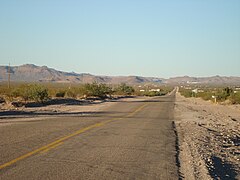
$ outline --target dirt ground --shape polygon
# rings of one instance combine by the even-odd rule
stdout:
[[[198,98],[185,98],[178,93],[177,92],[175,107],[175,117],[176,121],[175,124],[178,136],[180,169],[180,172],[183,178],[188,179],[232,179],[240,179],[240,107],[236,105],[225,105],[213,104],[212,102],[208,102]]]

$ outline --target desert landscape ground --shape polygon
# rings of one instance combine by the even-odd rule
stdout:
[[[227,105],[215,104],[209,101],[205,101],[199,98],[185,98],[178,93],[176,94],[175,115],[175,122],[178,134],[179,142],[179,149],[180,153],[179,156],[181,164],[180,171],[185,175],[186,179],[239,179],[240,171],[239,160],[240,162],[240,140],[239,142],[240,134],[240,105]]]

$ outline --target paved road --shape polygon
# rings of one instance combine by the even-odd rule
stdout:
[[[113,105],[106,111],[85,116],[75,116],[41,119],[37,121],[22,121],[5,126],[0,124],[0,179],[45,179],[85,179],[125,179],[178,179],[178,169],[176,163],[176,149],[175,145],[176,141],[172,123],[173,119],[173,111],[175,98],[174,94],[172,95],[153,99],[148,101],[124,102],[120,102]]]

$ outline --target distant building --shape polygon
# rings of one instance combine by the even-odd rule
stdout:
[[[160,92],[160,89],[152,89],[148,90],[151,92]]]

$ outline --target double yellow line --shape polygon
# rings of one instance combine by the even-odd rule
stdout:
[[[10,166],[15,163],[19,161],[27,158],[33,155],[40,153],[44,153],[61,145],[63,142],[72,137],[78,135],[94,128],[100,127],[112,121],[119,119],[124,119],[122,118],[115,118],[108,120],[98,123],[94,124],[79,130],[69,135],[63,137],[53,142],[39,148],[21,156],[10,161],[1,165],[0,166],[0,170],[9,166]],[[131,113],[126,116],[126,117],[130,117],[134,115],[145,107],[148,104],[144,104]]]

